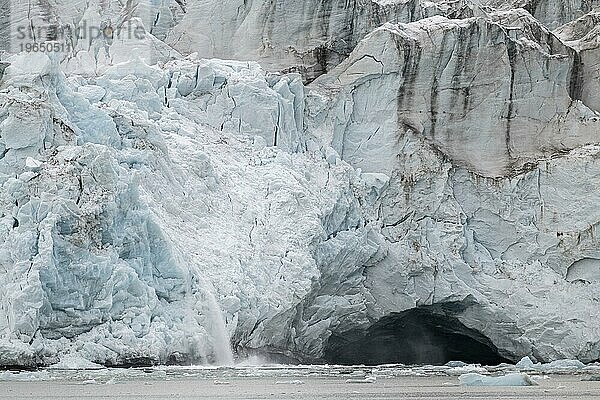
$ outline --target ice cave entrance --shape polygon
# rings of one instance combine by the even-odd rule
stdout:
[[[442,365],[450,361],[459,361],[492,365],[510,361],[500,355],[497,349],[490,340],[477,331],[467,327],[451,314],[440,312],[441,307],[417,307],[400,313],[391,314],[381,319],[364,331],[355,331],[332,335],[325,350],[325,357],[328,362],[342,364],[361,364],[372,365],[390,363]]]

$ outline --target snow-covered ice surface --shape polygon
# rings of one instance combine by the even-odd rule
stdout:
[[[387,356],[415,358],[414,362],[444,362],[458,353],[468,353],[471,339],[491,357],[519,363],[523,372],[583,371],[600,358],[600,257],[598,192],[590,189],[600,185],[600,118],[597,91],[599,46],[595,0],[520,2],[515,10],[513,2],[427,1],[371,1],[342,4],[284,1],[271,8],[268,2],[219,2],[219,14],[196,30],[191,27],[215,1],[166,1],[140,8],[132,23],[152,30],[140,42],[121,36],[98,42],[76,42],[70,55],[2,54],[0,94],[0,366],[51,366],[62,369],[164,364],[233,364],[238,356],[266,354],[276,359],[310,362],[339,359],[351,363],[384,363]],[[67,20],[101,23],[130,16],[131,9],[116,2],[64,2],[14,7],[13,25],[37,10]],[[396,331],[418,316],[425,331],[414,343]],[[481,368],[462,365],[439,371],[446,374],[484,373]],[[397,352],[368,347],[384,337]],[[393,367],[394,373],[422,373],[419,369]],[[439,328],[448,341],[440,345],[432,332]],[[214,55],[239,57],[233,61],[205,58]],[[579,361],[537,364],[567,358]]]

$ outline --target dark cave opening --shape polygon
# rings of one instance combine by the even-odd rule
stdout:
[[[399,313],[393,313],[379,320],[365,331],[354,331],[331,335],[323,356],[328,362],[340,364],[360,364],[373,365],[390,363],[442,365],[450,361],[462,361],[468,363],[478,363],[486,365],[494,365],[511,361],[501,356],[492,342],[478,331],[469,328],[460,322],[452,312],[460,303],[448,303],[442,305],[419,307]]]

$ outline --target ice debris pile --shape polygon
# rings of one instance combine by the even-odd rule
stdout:
[[[0,88],[0,365],[49,365],[70,357],[108,366],[165,363],[231,363],[234,354],[266,353],[286,360],[367,362],[442,362],[465,352],[466,339],[476,342],[488,358],[515,362],[528,354],[543,362],[567,357],[587,362],[600,360],[600,289],[599,194],[590,189],[600,185],[600,108],[598,94],[600,47],[597,2],[543,0],[534,2],[408,1],[324,2],[322,7],[285,0],[270,8],[266,0],[240,5],[222,1],[208,24],[194,25],[215,2],[197,0],[139,7],[130,23],[151,28],[142,41],[119,36],[100,42],[76,42],[67,58],[30,53],[2,55],[5,68]],[[41,11],[70,20],[103,22],[129,16],[117,1],[71,8],[69,0]],[[422,342],[406,343],[395,327],[404,327]],[[17,23],[38,9],[13,9]],[[401,350],[381,352],[373,343]],[[234,61],[215,60],[211,56],[238,58]]]

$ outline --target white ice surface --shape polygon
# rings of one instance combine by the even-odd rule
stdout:
[[[0,92],[0,141],[7,151],[0,161],[1,207],[0,254],[0,334],[4,364],[58,363],[58,367],[70,367],[66,353],[103,364],[178,361],[232,363],[230,340],[254,347],[272,345],[284,347],[292,310],[307,300],[327,264],[342,264],[350,277],[378,254],[377,238],[361,216],[360,203],[370,187],[355,169],[344,163],[330,164],[321,155],[286,152],[302,149],[303,87],[296,76],[268,76],[257,64],[219,61],[176,61],[159,68],[138,59],[112,66],[94,79],[60,72],[56,63],[42,55],[13,56]],[[297,347],[318,349],[328,333],[325,324],[335,324],[339,315],[320,316],[320,325],[294,328],[304,339]],[[314,300],[321,305],[331,304],[343,314],[364,307],[360,291],[350,294],[330,295]],[[360,274],[346,280],[340,274],[338,285],[362,281]]]
[[[92,370],[105,368],[98,364],[93,363],[86,359],[79,356],[68,355],[60,356],[60,361],[54,364],[49,367],[50,369],[71,370]]]

